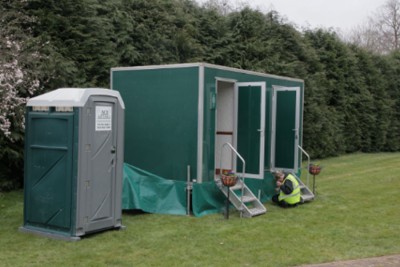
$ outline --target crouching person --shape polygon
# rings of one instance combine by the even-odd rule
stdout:
[[[274,175],[276,180],[277,190],[277,194],[272,197],[272,201],[280,206],[285,208],[288,207],[295,207],[300,201],[300,188],[299,184],[297,180],[294,176],[290,174],[286,174],[281,171],[274,172]]]

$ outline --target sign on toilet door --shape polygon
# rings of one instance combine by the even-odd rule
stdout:
[[[96,113],[95,130],[98,131],[111,131],[112,129],[112,107],[110,106],[96,106]]]

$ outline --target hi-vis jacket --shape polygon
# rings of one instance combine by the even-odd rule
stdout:
[[[289,174],[284,178],[283,184],[280,188],[279,198],[279,202],[283,200],[289,204],[295,204],[300,202],[300,188],[299,184],[297,180],[293,175]]]

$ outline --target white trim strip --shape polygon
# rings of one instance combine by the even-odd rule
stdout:
[[[111,71],[120,71],[139,70],[143,70],[162,69],[167,69],[180,68],[199,67],[204,66],[204,64],[200,63],[186,63],[182,64],[175,64],[155,65],[138,66],[122,67],[115,67],[111,68]]]
[[[198,134],[197,145],[197,181],[198,183],[202,183],[203,179],[202,175],[203,175],[203,142],[204,108],[204,66],[199,66],[198,87],[198,131],[197,136]]]

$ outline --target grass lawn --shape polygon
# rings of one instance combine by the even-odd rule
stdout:
[[[77,242],[61,241],[19,232],[18,227],[22,225],[23,201],[23,191],[0,193],[0,266],[205,266],[287,266],[395,254],[400,254],[400,153],[381,153],[377,154],[355,154],[319,161],[324,166],[321,174],[317,177],[316,200],[293,209],[280,209],[269,202],[265,204],[268,210],[266,214],[251,219],[240,218],[237,212],[231,211],[229,220],[225,220],[222,214],[210,215],[198,218],[194,217],[151,214],[123,214],[123,224],[127,227],[125,231],[108,231],[87,237]]]

